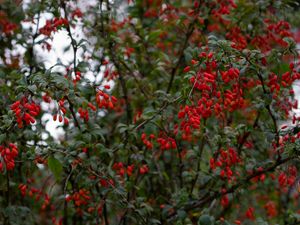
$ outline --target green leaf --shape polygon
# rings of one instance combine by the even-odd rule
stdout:
[[[212,217],[208,215],[203,215],[199,218],[198,223],[198,225],[213,225],[214,223],[214,221]]]
[[[6,134],[0,134],[0,144],[2,144],[2,143],[6,138]]]
[[[51,171],[55,177],[58,182],[61,178],[61,176],[63,169],[63,167],[59,160],[58,160],[52,156],[51,155],[48,159],[48,166]]]
[[[28,225],[33,223],[33,217],[29,208],[21,206],[17,206],[11,205],[13,206],[9,206],[2,211],[6,218],[7,217],[9,221],[9,224],[11,225],[17,225],[19,224]]]

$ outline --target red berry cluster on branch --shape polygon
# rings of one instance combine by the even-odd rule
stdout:
[[[17,123],[19,128],[23,128],[24,124],[27,125],[32,124],[36,122],[35,117],[37,117],[39,114],[41,110],[39,105],[36,104],[33,100],[29,101],[28,98],[24,97],[21,100],[17,101],[10,106],[11,110],[13,110],[15,114]]]
[[[99,181],[101,186],[104,187],[114,187],[115,183],[114,185],[114,180],[112,179],[107,179],[101,178]]]
[[[267,211],[267,215],[271,218],[277,216],[278,212],[277,211],[277,207],[275,203],[276,202],[270,201],[268,201],[264,206],[264,207],[266,210]]]
[[[278,177],[278,181],[280,189],[284,192],[287,192],[289,187],[295,183],[297,176],[297,168],[294,166],[289,166],[288,169],[288,173],[284,172],[285,171],[280,172],[279,176]]]
[[[101,90],[99,90],[96,95],[96,102],[99,108],[102,109],[100,108],[110,109],[114,109],[115,105],[116,101],[117,103],[117,98],[111,95],[110,97],[108,94]]]
[[[175,139],[170,137],[162,137],[164,136],[157,138],[157,143],[159,144],[160,148],[160,150],[165,150],[176,149],[177,147]]]
[[[55,18],[51,20],[47,20],[45,25],[41,28],[39,30],[40,33],[45,35],[46,36],[50,37],[52,32],[56,32],[58,28],[63,27],[61,26],[66,26],[66,28],[69,24],[68,20],[64,18]]]
[[[246,218],[250,219],[251,220],[255,220],[254,212],[254,208],[253,207],[249,207],[246,212],[245,214]]]
[[[76,207],[79,207],[83,205],[87,205],[90,199],[91,199],[90,194],[90,192],[88,190],[84,189],[80,189],[79,191],[74,193],[75,194],[69,195],[66,197],[66,201],[71,201],[71,199],[74,203]]]
[[[83,14],[79,8],[76,8],[72,13],[71,18],[72,16],[72,20],[73,19],[77,17],[78,18],[82,18],[83,16]]]
[[[69,120],[65,115],[67,111],[64,105],[65,104],[65,100],[63,97],[59,102],[59,114],[57,114],[53,115],[53,119],[55,122],[58,118],[58,121],[61,122],[59,123],[64,122],[65,125],[68,125],[69,124]]]
[[[77,191],[70,195],[67,195],[65,199],[67,202],[71,202],[72,201],[75,207],[76,211],[79,216],[82,216],[84,212],[85,211],[89,213],[90,213],[95,210],[95,208],[91,206],[90,208],[89,206],[91,202],[91,192],[84,188],[82,188],[78,191]],[[102,206],[100,205],[99,204],[98,213],[100,207],[100,212],[102,212]]]
[[[13,170],[15,166],[15,159],[18,155],[18,149],[16,145],[10,142],[8,146],[1,145],[0,148],[0,153],[3,160],[5,164],[4,166],[1,160],[0,165],[0,171],[3,172],[4,168],[5,167],[7,171]]]
[[[132,175],[135,168],[134,164],[128,165],[127,167],[121,162],[117,162],[119,163],[114,163],[113,167],[112,167],[117,173],[119,175],[123,178],[126,173],[129,177]]]
[[[7,19],[7,16],[5,12],[1,10],[0,13],[0,28],[1,32],[2,32],[7,35],[9,35],[13,34],[16,29],[18,28],[17,24],[16,24],[12,22]]]
[[[148,149],[152,149],[153,147],[153,142],[152,144],[151,139],[153,140],[155,137],[155,135],[154,134],[150,134],[148,139],[146,133],[142,133],[141,138],[143,143],[147,148]]]
[[[235,175],[232,168],[234,166],[241,162],[241,160],[238,155],[236,151],[232,148],[228,148],[227,150],[221,149],[219,150],[219,154],[218,158],[211,158],[210,161],[210,167],[213,171],[214,170],[218,167],[220,167],[221,168],[220,175],[223,178],[225,178],[225,176],[230,183],[233,180],[235,180]]]
[[[78,111],[79,115],[81,119],[82,119],[86,122],[90,121],[89,120],[89,114],[88,110],[81,107],[78,109]]]
[[[190,82],[192,87],[191,94],[193,93],[195,97],[192,100],[192,104],[190,105],[181,106],[180,110],[177,117],[182,120],[180,124],[180,129],[182,132],[182,138],[186,140],[190,139],[192,131],[199,129],[201,119],[208,119],[214,115],[219,118],[224,118],[226,111],[232,112],[245,107],[245,102],[243,96],[243,91],[238,82],[240,72],[238,68],[231,67],[226,70],[222,71],[217,70],[217,62],[213,58],[213,54],[204,52],[199,54],[199,59],[204,61],[205,65],[205,69],[201,68],[198,70],[197,74],[190,78]],[[218,85],[217,82],[219,75],[224,83],[223,86]],[[194,60],[191,64],[196,64]]]
[[[121,162],[115,162],[112,168],[117,172],[117,174],[123,178],[125,175],[126,173],[128,177],[132,176],[136,167],[134,164],[133,164],[126,166]],[[149,171],[149,169],[147,165],[146,164],[142,164],[144,165],[140,166],[138,172],[141,174],[147,174]]]
[[[18,189],[20,190],[22,197],[25,197],[26,195],[31,198],[34,199],[35,202],[41,201],[42,204],[40,209],[42,210],[46,210],[50,205],[52,211],[53,209],[54,211],[54,205],[52,205],[50,204],[51,200],[49,195],[46,193],[45,193],[40,189],[33,187],[29,187],[29,185],[27,184],[21,184],[23,183],[19,184]]]

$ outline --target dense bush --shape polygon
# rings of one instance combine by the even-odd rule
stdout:
[[[224,224],[300,224],[298,174],[300,136],[298,106],[292,86],[300,79],[296,46],[297,30],[291,27],[297,24],[297,6],[295,1],[263,0],[258,1],[232,0],[181,0],[75,1],[53,0],[19,1],[1,0],[0,7],[0,119],[0,216],[1,224],[83,224],[127,224],[197,224],[201,225]],[[56,47],[58,35],[66,35],[57,42],[65,47],[63,57],[50,64]],[[45,128],[58,125],[55,137]]]

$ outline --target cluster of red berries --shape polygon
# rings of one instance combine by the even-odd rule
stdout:
[[[224,187],[221,191],[221,192],[223,195],[221,198],[220,204],[221,202],[222,207],[226,208],[229,204],[229,198],[227,193],[226,195],[226,190]]]
[[[147,174],[149,171],[149,167],[145,164],[143,165],[139,168],[139,173],[142,174]]]
[[[106,68],[105,72],[104,70],[104,79],[105,77],[107,81],[113,80],[117,78],[118,74],[118,72],[114,70],[112,72],[109,68]]]
[[[221,168],[220,175],[222,178],[227,177],[228,181],[230,182],[230,181],[235,179],[234,174],[231,167],[241,162],[241,160],[238,156],[237,152],[232,148],[228,148],[228,150],[226,150],[220,149],[219,152],[220,153],[217,159],[211,158],[210,161],[210,167],[213,171],[214,170],[218,167],[220,167]],[[237,173],[236,173],[237,175],[239,174]]]
[[[118,176],[119,174],[123,178],[126,173],[130,178],[134,172],[135,167],[134,164],[133,164],[126,166],[121,162],[117,162],[115,163],[114,164],[112,168],[117,172]],[[147,174],[149,171],[148,165],[144,164],[139,168],[139,173],[142,174]]]
[[[246,105],[243,96],[243,89],[238,81],[240,72],[239,69],[232,67],[224,71],[216,72],[217,63],[212,52],[207,53],[203,52],[199,54],[199,59],[206,65],[205,69],[200,67],[196,74],[190,78],[190,83],[192,87],[191,92],[195,94],[191,98],[192,102],[191,105],[187,105],[181,106],[177,117],[181,120],[179,128],[182,133],[182,140],[190,140],[191,138],[192,131],[199,129],[201,120],[206,119],[214,115],[220,119],[224,119],[226,111],[232,112],[239,109],[243,109]],[[220,76],[225,85],[220,90],[220,86],[217,84],[218,76]],[[191,60],[191,65],[197,65],[199,61],[195,60]],[[184,69],[187,73],[190,69],[190,65]]]
[[[222,79],[224,82],[224,83],[228,83],[233,80],[238,79],[239,77],[240,72],[239,69],[235,68],[231,68],[227,71],[221,71],[221,75]]]
[[[160,146],[160,150],[165,150],[176,149],[177,147],[175,139],[174,139],[170,137],[159,137],[158,139],[157,137],[157,142]]]
[[[247,37],[244,36],[241,31],[240,28],[236,27],[232,28],[231,28],[229,32],[226,34],[226,38],[232,41],[231,47],[236,49],[241,50],[245,49],[247,46]]]
[[[75,79],[72,80],[75,82],[76,85],[76,82],[80,81],[82,77],[82,75],[80,71],[76,71],[75,74]]]
[[[68,125],[69,123],[69,119],[66,117],[62,115],[65,115],[67,111],[64,105],[65,101],[65,99],[64,98],[60,100],[58,106],[59,104],[59,109],[61,113],[53,115],[53,120],[56,121],[57,121],[57,118],[59,122],[61,122],[59,123],[64,122],[65,125]]]
[[[246,218],[250,219],[251,220],[255,220],[254,212],[254,208],[253,207],[249,207],[246,212],[245,214]]]
[[[276,204],[272,201],[268,201],[264,206],[265,210],[267,211],[267,215],[271,218],[277,216],[278,212],[277,213],[277,208]]]
[[[74,203],[76,210],[77,214],[81,216],[83,215],[83,208],[81,207],[88,207],[89,204],[91,199],[90,193],[91,192],[83,188],[76,192],[75,192],[71,195],[66,196],[65,200],[68,202],[72,201]],[[93,211],[95,209],[92,207],[90,207],[86,209],[89,213]],[[102,210],[102,207],[99,208],[101,208],[100,211]]]
[[[287,191],[286,187],[289,187],[295,183],[297,176],[297,168],[294,166],[289,166],[288,170],[288,174],[282,171],[279,175],[278,178],[278,182],[280,187],[282,191]]]
[[[278,77],[275,73],[270,73],[269,76],[269,81],[267,82],[267,86],[269,87],[271,92],[274,93],[278,93],[280,90],[280,83]]]
[[[134,53],[135,50],[133,49],[135,48],[127,47],[126,46],[124,54],[128,57],[126,58],[130,58],[131,54]]]
[[[43,191],[39,189],[33,187],[29,188],[29,186],[25,184],[19,184],[18,188],[19,188],[20,191],[22,196],[25,197],[26,195],[32,198],[36,201],[40,201],[42,197],[42,203],[41,210],[45,210],[48,206],[51,206],[51,209],[54,210],[54,206],[49,204],[51,200],[50,197],[47,193],[43,193]]]
[[[48,93],[44,94],[43,94],[42,98],[44,102],[49,103],[52,101],[52,100]]]
[[[0,28],[3,33],[7,35],[9,35],[13,34],[14,31],[18,28],[17,24],[10,22],[7,18],[7,16],[5,12],[1,10],[0,13]]]
[[[61,114],[57,115],[59,114],[55,114],[54,116],[53,114],[53,120],[56,121],[57,121],[57,118],[59,122],[64,122],[65,125],[68,125],[69,123],[69,121],[67,117],[63,117]]]
[[[295,81],[300,79],[300,73],[299,73],[296,71],[294,63],[290,63],[289,67],[291,71],[288,71],[283,74],[282,74],[281,78],[274,73],[271,73],[269,76],[269,81],[267,82],[267,86],[269,87],[271,92],[276,94],[275,96],[277,95],[280,90],[281,86],[285,88],[286,87],[291,87],[291,86],[294,82]],[[291,94],[293,94],[292,92]]]
[[[80,189],[79,191],[74,193],[75,194],[69,195],[66,197],[66,201],[69,202],[72,200],[73,201],[75,206],[78,207],[80,207],[82,205],[86,205],[88,204],[90,199],[91,199],[90,194],[91,193],[87,190],[85,189]]]
[[[135,167],[134,164],[128,165],[127,167],[121,162],[117,162],[116,164],[115,162],[112,168],[117,172],[118,176],[119,174],[123,178],[126,173],[129,176],[131,176],[133,173]]]
[[[121,21],[119,22],[113,19],[111,20],[110,29],[114,32],[116,32],[120,29],[124,27],[124,25],[128,23],[128,21],[129,23],[131,19],[129,18],[124,18],[123,21]]]
[[[233,0],[219,0],[218,3],[219,4],[216,4],[214,9],[213,9],[211,13],[217,18],[222,19],[222,15],[225,15],[230,14],[230,11],[236,8],[237,8],[237,6]]]
[[[293,35],[291,31],[291,28],[288,22],[284,21],[280,21],[276,23],[272,23],[273,21],[269,19],[265,19],[264,21],[265,25],[265,30],[260,34],[262,35],[258,35],[252,39],[251,44],[259,48],[262,52],[266,52],[271,50],[273,46],[278,45],[283,47],[287,47],[288,43],[283,39],[286,37],[292,37]]]
[[[25,97],[24,96],[21,100],[17,101],[10,106],[11,110],[13,110],[15,114],[17,123],[19,128],[23,128],[24,124],[28,125],[31,123],[35,123],[35,117],[38,116],[41,110],[39,105],[38,105],[33,101],[29,102],[29,100]]]
[[[114,187],[114,180],[112,179],[107,179],[101,178],[99,181],[101,186],[104,187]]]
[[[259,167],[256,169],[248,172],[249,174],[250,175],[256,172],[262,173],[261,174],[257,176],[252,178],[251,181],[254,183],[256,183],[260,181],[262,182],[264,181],[266,177],[265,173],[262,172],[264,171],[263,167]],[[273,177],[270,173],[270,176],[273,180],[272,176]]]
[[[187,105],[183,107],[181,105],[180,109],[181,109],[178,114],[178,118],[182,120],[180,124],[181,130],[185,131],[184,132],[182,135],[182,139],[185,140],[187,140],[191,133],[191,130],[194,129],[199,129],[200,127],[201,116],[197,113],[197,109],[193,107]]]
[[[268,30],[275,33],[276,34],[280,35],[282,37],[292,37],[293,35],[291,31],[290,32],[291,27],[289,23],[286,21],[281,20],[274,24],[270,23],[270,20],[265,20],[265,22],[269,24],[267,27]]]
[[[102,109],[100,108],[110,109],[114,109],[115,105],[116,101],[117,103],[117,98],[113,96],[108,95],[108,94],[101,90],[99,90],[96,95],[96,102],[99,108]]]
[[[243,97],[243,92],[242,88],[240,88],[238,84],[234,84],[233,83],[232,88],[230,91],[229,89],[224,92],[224,103],[223,101],[224,110],[229,110],[227,111],[232,112],[238,109],[240,109],[244,107],[245,106],[245,102]]]
[[[69,24],[68,20],[65,18],[55,18],[51,20],[47,20],[45,26],[41,28],[40,28],[39,32],[44,35],[50,37],[52,32],[56,32],[58,28],[64,26],[68,26]]]
[[[90,121],[89,120],[89,113],[87,109],[83,109],[81,106],[78,110],[79,115],[81,119],[82,119],[86,122]]]
[[[78,18],[82,18],[83,16],[83,14],[79,8],[76,8],[72,13],[71,15],[72,19],[73,19],[77,17]]]
[[[151,140],[155,139],[155,135],[154,134],[150,134],[149,137],[149,139],[148,139],[146,134],[144,133],[142,133],[141,138],[143,143],[148,149],[152,149],[153,147],[153,143],[149,140],[153,139]]]
[[[17,157],[18,153],[18,149],[16,145],[10,142],[8,146],[5,146],[1,145],[0,147],[0,151],[1,157],[2,157],[5,164],[4,166],[2,162],[0,162],[0,171],[3,171],[5,165],[6,170],[9,171],[14,169],[15,165],[15,158]]]
[[[176,149],[177,147],[175,139],[174,139],[170,137],[166,137],[160,134],[156,141],[158,143],[160,150],[165,150]],[[147,148],[148,149],[152,149],[153,147],[153,140],[155,139],[155,135],[154,134],[150,134],[148,138],[145,133],[142,133],[141,138],[143,143]]]

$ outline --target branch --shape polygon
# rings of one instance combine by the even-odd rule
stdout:
[[[194,31],[196,22],[197,22],[198,18],[198,14],[202,5],[200,2],[199,5],[197,9],[195,11],[195,17],[193,21],[189,24],[188,30],[185,37],[184,43],[181,48],[179,52],[179,56],[178,60],[176,64],[173,68],[171,72],[171,76],[168,84],[167,91],[165,92],[169,93],[172,87],[173,82],[177,71],[184,57],[184,51],[186,48],[189,40]]]
[[[76,72],[76,58],[77,48],[76,41],[73,37],[71,31],[69,22],[68,18],[68,14],[66,9],[66,5],[64,0],[61,0],[61,6],[63,9],[65,14],[65,18],[68,22],[68,25],[66,27],[68,33],[68,37],[69,36],[71,40],[71,44],[73,49],[73,55],[74,53],[73,60],[74,68],[74,72]]]
[[[80,131],[81,129],[80,125],[76,117],[76,115],[73,109],[74,107],[73,108],[73,103],[71,101],[68,97],[69,96],[65,96],[65,97],[69,104],[69,108],[75,123],[75,126],[79,128]]]
[[[279,140],[278,127],[276,119],[274,114],[272,113],[270,104],[268,104],[265,106],[273,122],[275,137],[277,146],[279,146]],[[261,83],[263,90],[264,94],[270,94],[266,89],[263,78],[260,72],[255,70],[256,73]],[[243,55],[243,56],[246,60],[248,62],[253,66],[256,67],[256,65],[250,60],[249,60],[247,56]],[[278,158],[280,158],[280,156],[278,153]]]
[[[227,194],[233,193],[245,185],[249,183],[250,180],[256,177],[268,172],[273,171],[279,166],[293,159],[296,159],[293,157],[287,157],[289,158],[282,159],[278,159],[270,166],[261,171],[256,171],[252,174],[241,180],[234,185],[229,188],[226,192],[215,192],[211,195],[207,195],[200,199],[190,203],[184,206],[184,210],[186,211],[190,211],[197,208],[201,208],[205,206],[208,203],[212,201],[217,198],[221,197]],[[177,215],[177,211],[175,210],[167,216],[171,220]]]
[[[244,144],[247,140],[251,133],[252,132],[245,132],[243,135],[241,140],[239,144],[238,143],[238,147],[237,150],[239,155],[241,154],[242,148]],[[252,126],[254,130],[258,125],[258,124],[260,116],[260,112],[258,112],[255,120]]]
[[[205,145],[205,137],[204,133],[202,134],[201,143],[199,149],[199,154],[197,164],[196,176],[192,182],[192,184],[190,192],[190,197],[192,194],[198,179],[201,166],[200,164],[202,157],[203,150]],[[204,128],[205,126],[206,120],[204,120]]]
[[[39,35],[38,33],[39,29],[40,17],[40,13],[39,11],[37,21],[35,34],[33,35],[32,40],[32,45],[30,49],[29,47],[29,54],[31,58],[30,60],[29,71],[30,69],[29,74],[29,76],[27,77],[27,81],[29,77],[31,77],[33,71],[34,65],[35,64],[34,61],[35,60],[34,57],[34,48],[36,39]]]
[[[114,50],[114,44],[113,40],[110,40],[109,47],[110,54],[112,61],[116,68],[119,74],[118,79],[119,79],[123,94],[123,97],[125,101],[126,107],[127,119],[126,117],[127,123],[128,126],[131,123],[132,119],[132,112],[130,102],[129,104],[128,92],[125,80],[124,79],[122,71],[120,66],[115,57]]]
[[[150,118],[145,120],[141,123],[134,127],[133,130],[137,130],[154,119],[154,118],[162,112],[171,104],[175,102],[181,98],[183,96],[180,96],[176,98],[173,101],[169,102],[165,102],[156,113],[157,114],[155,114],[151,117]]]

